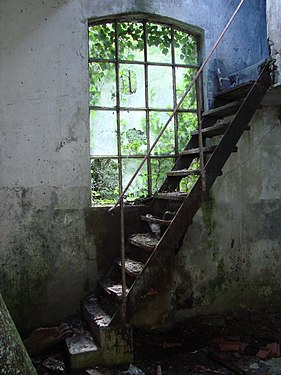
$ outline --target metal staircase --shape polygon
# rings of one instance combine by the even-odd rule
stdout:
[[[107,275],[100,281],[97,289],[82,300],[82,309],[84,318],[87,322],[97,343],[97,349],[101,351],[101,356],[96,356],[94,362],[98,364],[111,365],[129,361],[132,357],[132,334],[129,322],[137,308],[139,303],[149,290],[154,289],[165,272],[169,267],[171,259],[179,249],[184,236],[195,215],[216,179],[223,173],[222,169],[230,155],[237,150],[236,144],[245,130],[250,130],[249,123],[271,83],[271,64],[268,62],[262,66],[260,74],[256,81],[250,81],[220,92],[215,96],[214,105],[208,112],[203,113],[199,131],[193,133],[189,142],[185,148],[180,154],[172,170],[167,173],[167,177],[162,186],[147,206],[147,215],[143,215],[139,218],[144,222],[147,228],[143,233],[136,233],[126,239],[126,255],[123,261],[123,270],[126,274],[126,288],[123,287],[123,301],[122,297],[122,282],[121,277],[122,259],[115,259]],[[189,193],[180,191],[180,183],[183,178],[197,179]],[[201,151],[204,161],[204,176],[200,170],[193,167],[194,161],[199,158]],[[126,301],[125,320],[122,311],[125,294]],[[203,142],[200,148],[199,135],[200,130]]]

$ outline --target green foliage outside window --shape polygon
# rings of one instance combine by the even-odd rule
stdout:
[[[184,64],[197,65],[197,43],[194,37],[182,31],[174,29],[170,26],[146,22],[146,32],[143,22],[109,22],[89,27],[89,84],[90,106],[111,108],[115,112],[117,103],[116,66],[118,66],[120,106],[141,108],[139,111],[121,111],[120,134],[118,135],[116,118],[116,143],[119,136],[120,142],[120,147],[117,155],[101,158],[92,150],[94,157],[91,162],[92,194],[93,202],[100,204],[111,204],[115,202],[119,194],[119,173],[118,160],[122,163],[123,177],[123,185],[131,176],[125,175],[133,172],[138,166],[141,160],[169,117],[172,106],[162,105],[161,99],[158,107],[161,111],[149,111],[147,116],[143,109],[145,98],[144,76],[145,42],[144,38],[147,34],[147,56],[149,62],[158,63],[165,62],[172,63],[172,37],[174,42],[174,56],[176,64],[180,64],[179,68],[175,67],[176,83],[176,90],[174,94],[178,101],[190,83],[196,73],[196,67],[183,67]],[[152,192],[156,191],[164,181],[167,171],[171,169],[175,160],[175,154],[184,148],[197,125],[196,106],[196,95],[193,89],[180,108],[192,110],[188,112],[179,112],[164,133],[152,154],[155,158],[149,158],[150,168],[152,172],[150,177]],[[148,193],[148,175],[146,165],[140,173],[127,196],[127,200],[133,200],[139,197],[145,197]],[[148,86],[148,94],[150,103],[161,94],[164,98],[165,94],[160,88]],[[95,108],[91,115],[93,126],[103,127],[106,132],[108,124],[95,121],[95,115],[100,110]],[[180,190],[188,190],[193,182],[190,180],[181,182]],[[163,70],[163,81],[169,79],[169,67]],[[120,63],[116,65],[117,52]],[[150,78],[153,83],[153,72]]]

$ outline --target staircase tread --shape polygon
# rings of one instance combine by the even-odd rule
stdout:
[[[174,170],[167,172],[167,176],[171,177],[174,176],[183,176],[196,175],[200,175],[200,170],[191,170],[185,169],[182,169],[178,170]]]
[[[141,215],[141,219],[144,221],[148,222],[149,223],[154,223],[165,226],[169,226],[171,222],[171,220],[166,220],[155,217],[151,215],[152,216],[145,215]]]
[[[100,284],[107,293],[114,296],[118,298],[121,298],[122,296],[122,286],[121,284],[110,279],[105,279],[99,282]],[[129,291],[129,288],[127,286],[126,293],[130,292]]]
[[[213,108],[208,111],[203,113],[203,117],[209,117],[222,118],[230,115],[231,114],[235,113],[241,105],[241,102],[239,101],[235,101],[219,107]]]
[[[83,304],[83,308],[87,310],[87,311],[90,315],[92,320],[94,320],[95,324],[101,328],[106,327],[108,326],[111,320],[111,316],[102,308],[99,302],[97,297],[93,296],[89,296],[84,299]]]
[[[138,261],[132,260],[134,259],[125,258],[125,267],[126,273],[132,276],[137,277],[141,272],[143,270],[144,264]],[[118,266],[121,267],[122,267],[121,263],[121,259],[118,259],[117,262]]]
[[[229,99],[233,99],[241,97],[243,97],[248,93],[250,88],[252,87],[255,82],[255,81],[251,80],[253,81],[248,81],[243,83],[226,89],[218,92],[215,96],[215,98],[219,99],[220,98]]]
[[[157,245],[159,240],[154,236],[150,233],[137,233],[139,234],[134,234],[128,238],[128,242],[134,245],[145,249],[146,250],[153,251],[154,249]]]
[[[226,123],[217,124],[210,127],[203,128],[202,131],[202,135],[206,137],[207,136],[220,135],[224,133],[226,129],[229,125],[230,123],[228,122],[224,122]],[[192,133],[193,137],[195,135],[198,135],[198,131],[196,131]]]
[[[191,148],[193,149],[188,149],[181,152],[180,155],[184,155],[199,154],[200,150],[199,148]],[[203,152],[206,153],[212,153],[216,147],[217,146],[211,146],[209,147],[203,147]]]
[[[76,328],[75,329],[75,333],[65,339],[65,342],[67,347],[70,354],[71,355],[76,355],[82,353],[95,352],[99,350],[100,350],[100,348],[96,342],[94,340],[92,333],[85,328],[85,322],[81,321],[77,318],[75,323],[74,325],[72,321],[72,327]]]
[[[181,201],[186,197],[189,195],[187,193],[179,192],[160,192],[155,195],[156,198],[163,199],[168,199]]]

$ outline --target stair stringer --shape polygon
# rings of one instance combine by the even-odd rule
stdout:
[[[202,180],[200,176],[192,189],[190,193],[185,199],[174,218],[146,263],[140,275],[136,278],[129,291],[127,297],[127,320],[129,322],[137,308],[139,302],[146,292],[157,280],[163,273],[167,272],[172,258],[180,246],[182,240],[197,211],[200,207],[203,201],[202,188]],[[206,194],[208,193],[214,182],[219,175],[222,169],[254,114],[267,90],[271,84],[270,63],[267,63],[263,69],[259,77],[250,90],[223,136],[205,166],[206,184]],[[112,319],[111,324],[117,323],[121,317],[118,309]]]

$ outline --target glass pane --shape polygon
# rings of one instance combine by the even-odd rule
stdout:
[[[174,154],[175,150],[174,133],[174,123],[173,118],[167,128],[162,135],[152,152],[153,155],[165,155]],[[152,145],[158,135],[168,120],[171,113],[157,112],[150,112],[150,144]]]
[[[179,101],[192,81],[192,80],[196,74],[196,70],[195,69],[183,68],[176,68],[176,86],[177,98],[177,102],[180,102]],[[196,89],[194,84],[192,88],[190,91],[187,95],[180,107],[180,108],[189,109],[196,109],[197,104],[196,101]]]
[[[145,92],[144,71],[144,67],[140,65],[120,64],[120,100],[121,106],[139,108],[144,108],[145,104]]]
[[[151,160],[152,180],[152,193],[154,193],[159,190],[159,189],[162,185],[164,181],[167,176],[167,172],[171,170],[174,164],[174,159],[167,158],[163,159],[161,158],[153,159]]]
[[[172,63],[171,52],[171,29],[170,27],[149,23],[147,26],[147,42],[148,60],[149,62],[168,63]]]
[[[149,86],[148,84],[149,92],[149,106],[152,108],[160,108],[164,109],[173,107],[172,72],[172,68],[168,67],[152,66],[148,66],[148,76]]]
[[[191,133],[197,130],[198,123],[197,122],[197,115],[193,113],[187,113],[189,112],[185,113],[179,113],[178,116],[178,142],[179,152],[183,150],[189,141],[191,137]]]
[[[116,105],[116,83],[115,68],[115,64],[109,63],[89,63],[89,93],[90,105],[95,106],[103,106],[112,107]]]
[[[140,61],[144,61],[144,32],[142,23],[124,22],[118,24],[118,32],[119,54],[119,59],[123,60]]]
[[[90,111],[90,147],[91,155],[117,155],[117,130],[116,111]]]
[[[146,197],[148,193],[148,186],[147,163],[145,163],[126,194],[128,201],[131,200],[142,197]],[[143,159],[123,159],[122,163],[123,183],[123,188],[125,188],[131,178],[140,164]]]
[[[175,62],[178,64],[192,64],[197,65],[198,63],[197,52],[197,45],[196,38],[193,36],[189,35],[184,32],[177,30],[175,30],[174,38],[175,50]]]
[[[95,25],[89,27],[89,58],[108,59],[115,59],[115,25],[112,23],[105,23],[107,24]]]
[[[147,151],[146,123],[146,117],[145,112],[133,111],[121,111],[120,117],[121,119],[121,151],[122,155],[140,155],[144,156]]]
[[[117,160],[111,159],[95,159],[91,161],[91,173],[92,195],[92,204],[111,204],[115,203],[119,195],[118,182],[118,164]]]

